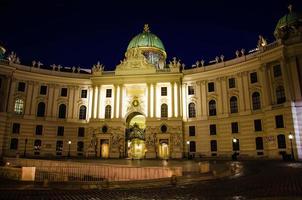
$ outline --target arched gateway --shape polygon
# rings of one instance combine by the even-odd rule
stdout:
[[[129,114],[126,120],[125,142],[126,155],[128,158],[137,159],[141,159],[145,157],[145,154],[147,150],[145,142],[145,137],[146,119],[144,115],[142,113],[138,112],[134,112],[130,114]]]

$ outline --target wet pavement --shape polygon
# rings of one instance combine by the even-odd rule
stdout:
[[[56,189],[36,190],[26,190],[26,184],[22,190],[13,190],[13,182],[9,190],[1,190],[1,186],[5,185],[5,182],[0,181],[0,199],[55,199],[67,199],[71,200],[84,199],[93,200],[108,199],[113,200],[117,199],[126,200],[139,200],[146,199],[150,200],[157,199],[218,199],[232,199],[236,200],[247,199],[292,199],[290,200],[302,199],[302,163],[289,163],[273,161],[246,161],[242,163],[243,167],[242,173],[231,177],[205,181],[194,181],[183,184],[179,184],[173,186],[167,182],[166,184],[159,183],[159,184],[154,183],[153,187],[145,188],[143,182],[139,188],[130,187],[131,183],[124,183],[130,185],[123,188],[115,189],[75,190],[60,190]]]

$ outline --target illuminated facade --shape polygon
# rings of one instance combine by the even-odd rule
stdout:
[[[164,46],[159,38],[150,31],[148,26],[144,26],[144,31],[136,36],[130,41],[124,58],[114,71],[104,71],[103,65],[99,63],[93,66],[91,70],[69,68],[53,65],[49,68],[34,60],[31,66],[21,65],[17,56],[12,53],[4,60],[5,48],[0,48],[0,103],[0,149],[2,155],[10,156],[21,155],[43,157],[60,156],[112,158],[182,158],[188,156],[230,158],[235,151],[243,157],[256,158],[281,158],[282,151],[291,154],[291,142],[288,136],[292,133],[293,150],[296,158],[302,159],[302,44],[301,15],[291,12],[279,20],[275,31],[276,41],[269,44],[260,36],[258,47],[253,52],[237,51],[234,59],[225,61],[223,56],[215,58],[215,62],[208,65],[203,61],[199,61],[190,69],[184,69],[183,65],[176,59],[166,63],[167,56]]]

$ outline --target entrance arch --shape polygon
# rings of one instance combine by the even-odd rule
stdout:
[[[127,155],[126,156],[133,159],[141,159],[145,157],[146,150],[145,139],[146,118],[142,113],[138,112],[133,112],[128,115],[126,119],[126,133],[125,142],[127,151]]]

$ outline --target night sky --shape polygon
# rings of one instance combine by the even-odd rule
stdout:
[[[243,48],[247,51],[256,47],[259,34],[263,35],[270,42],[274,41],[273,32],[278,20],[288,12],[287,6],[292,2],[295,10],[301,11],[302,5],[302,0],[291,1],[281,0],[220,1],[216,0],[187,0],[183,1],[155,0],[150,1],[142,0],[119,0],[95,1],[59,0],[45,1],[47,0],[34,1],[0,0],[1,23],[0,28],[0,41],[8,51],[15,51],[20,58],[22,63],[30,64],[32,60],[40,60],[44,65],[59,64],[66,66],[80,66],[84,68],[89,68],[99,60],[105,65],[105,70],[114,70],[119,61],[123,59],[128,44],[135,35],[142,32],[144,23],[148,23],[152,32],[158,36],[164,44],[168,55],[168,60],[175,56],[181,59],[189,67],[197,61],[203,59],[207,62],[224,53],[226,59],[233,58],[237,49]]]

